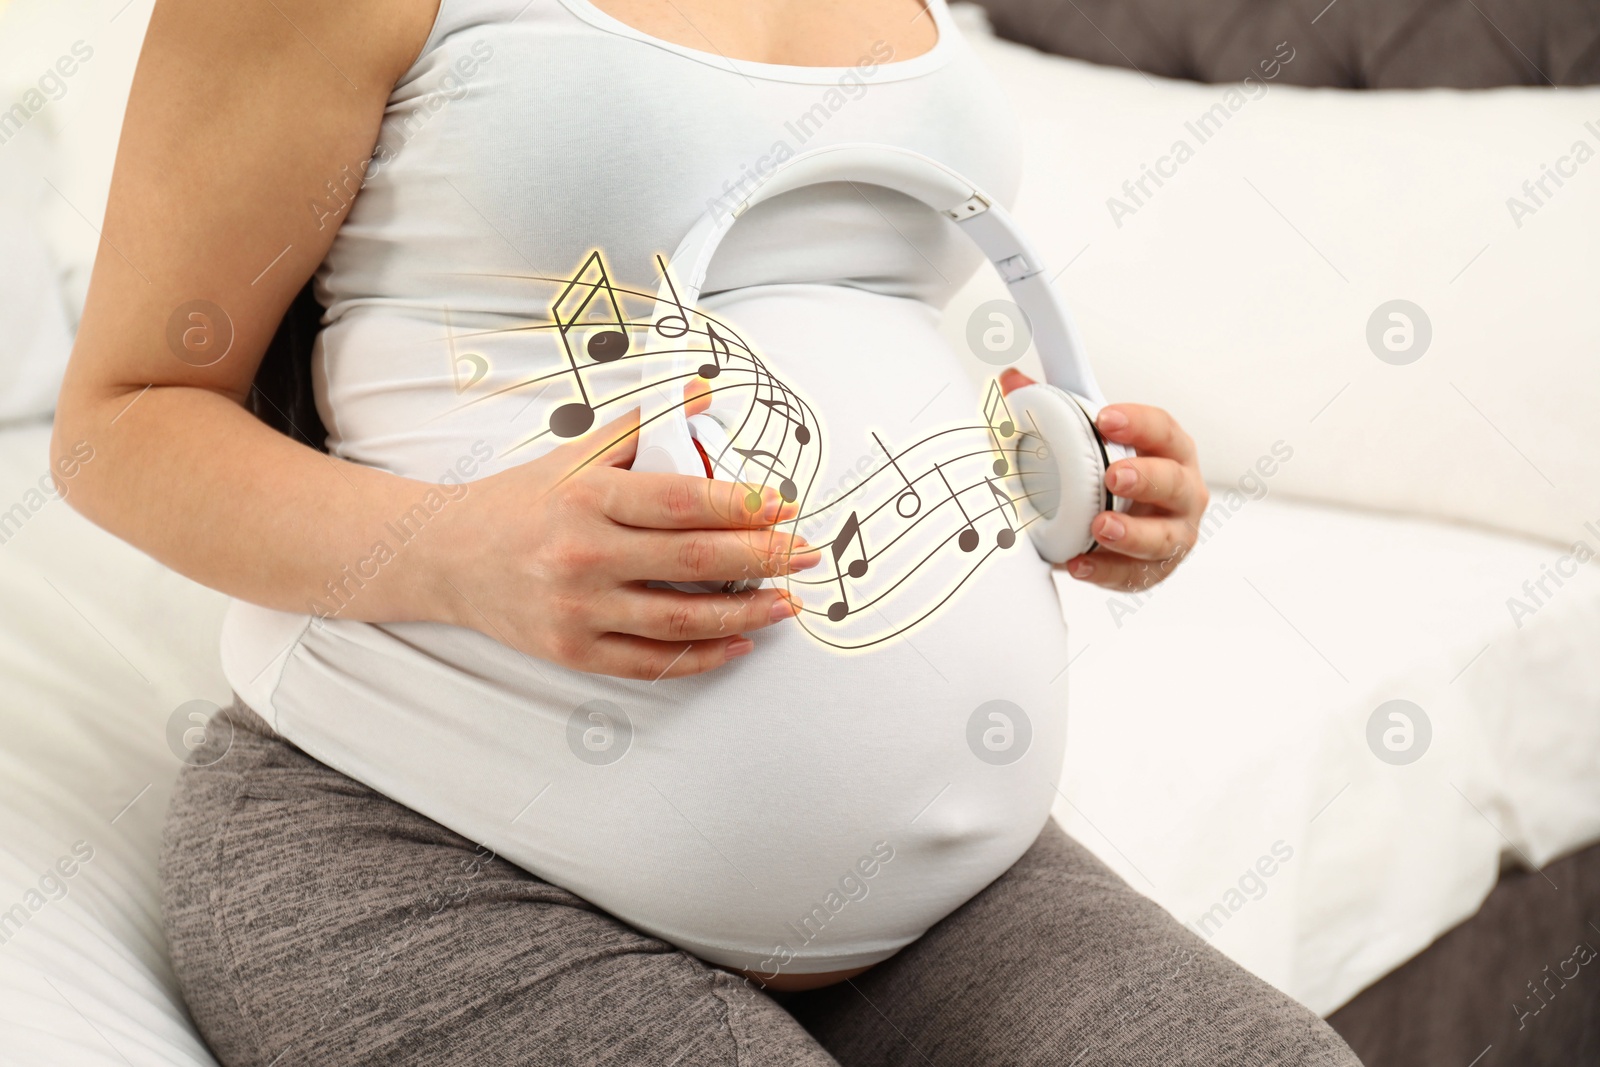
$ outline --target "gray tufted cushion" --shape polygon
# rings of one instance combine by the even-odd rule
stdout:
[[[1210,82],[1238,81],[1272,56],[1279,42],[1288,42],[1297,55],[1283,70],[1282,80],[1295,84],[1352,88],[1487,87],[1507,85],[1579,85],[1600,83],[1600,0],[1332,0],[1166,0],[981,0],[1000,36],[1050,52],[1161,75]]]

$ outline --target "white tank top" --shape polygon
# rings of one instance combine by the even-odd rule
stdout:
[[[372,625],[341,618],[337,609],[462,492],[458,484],[533,458],[555,442],[540,432],[574,387],[564,376],[530,389],[516,384],[565,365],[549,314],[562,285],[598,250],[616,285],[653,294],[657,264],[718,197],[727,206],[778,158],[824,144],[861,140],[906,146],[948,164],[1009,204],[1020,180],[1020,138],[1006,98],[955,29],[943,0],[929,0],[939,39],[932,51],[900,61],[881,43],[851,69],[744,62],[647,37],[582,0],[445,0],[421,55],[395,88],[364,189],[349,205],[354,179],[333,183],[311,212],[340,230],[316,279],[327,312],[314,363],[319,405],[333,455],[444,486],[375,534],[374,552],[332,576],[322,602],[294,615],[235,602],[223,633],[224,670],[244,701],[306,752],[642,929],[725,966],[800,974],[873,964],[903,947],[1010,867],[1047,820],[1065,742],[1066,635],[1049,570],[1023,538],[963,580],[940,610],[896,639],[843,653],[791,621],[757,633],[754,653],[702,676],[649,683],[589,675],[528,658],[478,633],[437,624]],[[937,328],[939,310],[982,260],[948,220],[884,188],[829,184],[775,198],[742,217],[714,259],[701,304],[734,326],[814,406],[829,440],[814,490],[825,501],[886,466],[873,432],[892,450],[944,426],[974,423],[983,399]],[[809,610],[828,606],[831,586],[804,592]],[[586,382],[597,393],[611,386],[602,367]]]

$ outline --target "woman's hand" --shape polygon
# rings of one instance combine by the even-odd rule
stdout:
[[[332,220],[306,208],[338,179],[351,195],[378,138],[390,91],[421,48],[437,13],[438,0],[360,0],[334,5],[298,0],[253,5],[161,0],[152,16],[129,98],[98,258],[57,411],[53,467],[92,447],[94,459],[73,479],[69,502],[92,520],[195,581],[267,608],[360,622],[448,621],[475,628],[527,654],[589,671],[651,679],[708,670],[752,647],[743,635],[793,610],[774,589],[727,597],[647,589],[643,579],[712,580],[791,571],[819,555],[794,559],[790,539],[769,529],[779,513],[743,509],[744,491],[708,479],[630,473],[633,425],[624,420],[538,460],[461,485],[440,486],[319,453],[265,426],[241,406],[284,310],[326,255],[347,211]],[[231,340],[221,357],[202,359],[171,339],[197,305]],[[396,541],[396,517],[415,515],[427,532]]]
[[[802,540],[770,527],[797,514],[772,489],[682,475],[630,471],[637,444],[638,409],[540,458],[469,484],[433,557],[444,584],[440,614],[525,653],[580,671],[649,680],[706,672],[750,651],[754,644],[744,634],[797,615],[801,604],[787,593],[764,587],[747,593],[709,594],[645,587],[646,580],[681,582],[722,581],[782,575],[817,565],[822,555]]]
[[[1166,410],[1143,405],[1117,404],[1103,407],[1095,423],[1105,439],[1134,447],[1137,458],[1116,461],[1108,468],[1105,485],[1114,495],[1134,501],[1128,513],[1100,512],[1090,527],[1101,548],[1069,560],[1063,565],[1074,578],[1117,590],[1143,590],[1163,580],[1197,543],[1201,518],[1209,502],[1209,493],[1200,474],[1194,442]],[[1030,378],[1010,368],[999,379],[1006,393],[1033,383]]]

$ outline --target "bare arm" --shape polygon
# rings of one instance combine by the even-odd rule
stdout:
[[[68,499],[92,520],[182,573],[229,594],[280,610],[302,611],[345,566],[367,556],[385,524],[419,503],[432,486],[328,457],[263,426],[242,405],[264,352],[288,304],[324,257],[337,230],[306,207],[345,167],[358,175],[375,144],[389,91],[419,51],[434,16],[436,0],[285,0],[243,5],[194,0],[159,0],[131,92],[101,242],[80,330],[58,406],[53,451],[57,465],[92,448],[68,486]],[[641,587],[642,578],[737,577],[753,566],[773,571],[787,567],[789,542],[752,529],[775,519],[731,510],[695,480],[624,473],[631,445],[571,480],[583,443],[475,484],[467,499],[360,592],[343,616],[368,621],[435,620],[470,625],[535,655],[602,673],[649,676],[693,644],[672,672],[706,670],[749,648],[737,633],[769,623],[779,595],[769,589],[730,605]],[[179,311],[205,300],[226,314],[212,326],[233,332],[227,354],[215,362],[168,337],[192,325]],[[628,565],[608,570],[587,558],[597,550]]]
[[[69,499],[93,520],[205,584],[268,606],[302,611],[314,589],[371,544],[367,519],[422,493],[419,485],[319,455],[265,427],[241,407],[277,322],[332,242],[335,226],[318,229],[305,204],[346,164],[360,164],[374,145],[389,89],[427,32],[423,2],[399,4],[389,19],[361,19],[374,3],[326,5],[300,0],[224,6],[200,0],[162,0],[155,8],[130,97],[101,241],[78,338],[59,403],[54,446],[58,456],[85,440],[95,453],[70,484]],[[208,367],[192,366],[168,345],[168,324],[180,307],[200,299],[214,303],[231,319],[233,342],[225,357]],[[410,582],[390,582],[355,609],[371,619],[425,617],[429,607]],[[373,25],[365,34],[351,32],[359,20]]]

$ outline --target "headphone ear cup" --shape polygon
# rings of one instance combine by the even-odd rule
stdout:
[[[1113,504],[1104,486],[1108,460],[1105,447],[1083,403],[1067,392],[1049,384],[1037,383],[1015,390],[1005,398],[1017,421],[1016,431],[1025,435],[1014,445],[1024,502],[1035,514],[1027,528],[1038,553],[1050,563],[1062,563],[1097,547],[1089,528],[1094,518]]]
[[[688,417],[687,424],[695,457],[695,467],[709,478],[730,483],[735,481],[715,466],[715,460],[725,457],[731,446],[728,434],[722,423],[707,412]],[[753,576],[748,578],[723,582],[668,583],[673,587],[686,592],[741,593],[759,588],[764,582],[763,577]]]

